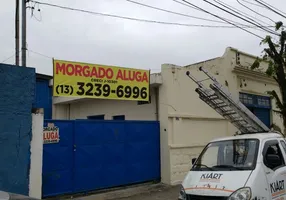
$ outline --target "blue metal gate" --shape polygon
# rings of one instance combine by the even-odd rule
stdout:
[[[59,128],[60,142],[55,144],[44,144],[43,167],[43,197],[65,194],[84,192],[137,183],[160,179],[160,139],[159,122],[151,121],[107,121],[85,120],[62,121],[60,120],[45,120],[45,126],[49,123],[53,123]]]
[[[48,123],[53,123],[59,128],[60,138],[60,142],[55,144],[44,144],[43,153],[43,165],[42,178],[43,184],[42,189],[44,197],[68,193],[70,193],[73,191],[73,187],[72,183],[73,179],[73,160],[74,154],[73,149],[73,145],[74,121],[65,121],[45,120],[44,125],[46,127]]]

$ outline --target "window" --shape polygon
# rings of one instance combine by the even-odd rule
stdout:
[[[125,115],[116,115],[118,116],[113,116],[113,120],[125,120]]]
[[[282,147],[283,147],[285,153],[286,155],[286,145],[285,141],[281,140],[280,142]]]
[[[259,102],[257,102],[259,106],[264,107],[270,107],[271,106],[270,103],[270,99],[271,98],[267,97],[258,96],[258,97],[257,101]]]
[[[264,159],[263,161],[265,165],[266,166],[271,169],[274,170],[275,170],[281,167],[285,166],[284,159],[283,155],[282,154],[281,150],[278,144],[278,141],[274,140],[275,141],[270,141],[266,142],[264,147],[263,154]]]
[[[257,155],[259,142],[257,139],[242,139],[238,140],[232,140],[213,142],[208,145],[203,151],[199,157],[197,161],[191,170],[198,171],[220,171],[224,170],[228,171],[233,170],[251,170],[255,168],[256,164]]]
[[[87,116],[87,119],[94,120],[104,120],[104,116],[106,115],[94,115],[92,116]]]
[[[244,93],[239,93],[239,100],[245,105],[249,107],[251,107],[266,108],[271,109],[271,102],[270,97],[265,96],[261,96],[255,95]]]
[[[244,104],[249,105],[254,104],[253,97],[252,95],[243,93],[240,93],[239,95],[240,101]]]
[[[217,157],[219,153],[219,151],[218,153],[219,147],[215,145],[213,145],[209,147],[208,151],[207,151],[202,155],[201,160],[204,162],[202,163],[208,166],[212,166],[217,165]]]

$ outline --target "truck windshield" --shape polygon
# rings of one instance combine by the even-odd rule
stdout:
[[[208,144],[199,157],[193,166],[191,170],[194,171],[222,171],[228,170],[226,171],[235,170],[252,170],[255,168],[257,155],[259,144],[259,140],[255,139],[239,139],[235,140],[231,140],[214,142]]]

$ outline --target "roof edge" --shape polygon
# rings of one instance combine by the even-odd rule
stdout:
[[[49,80],[53,79],[53,76],[44,74],[36,73],[36,78],[38,79],[42,79]]]
[[[227,47],[226,53],[227,51],[227,50],[236,52],[247,56],[255,59],[258,57],[261,57],[256,55],[255,55],[247,53],[248,52],[240,51],[239,49],[231,47]]]

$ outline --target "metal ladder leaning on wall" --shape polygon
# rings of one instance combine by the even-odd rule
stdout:
[[[246,107],[238,100],[234,99],[228,91],[206,70],[200,66],[199,70],[203,72],[208,78],[201,80],[197,80],[188,70],[186,73],[187,76],[195,82],[199,86],[194,90],[199,94],[199,98],[207,104],[223,117],[231,123],[242,133],[263,133],[268,132],[271,130],[259,119]],[[211,80],[212,82],[208,89],[201,83],[207,80]]]

